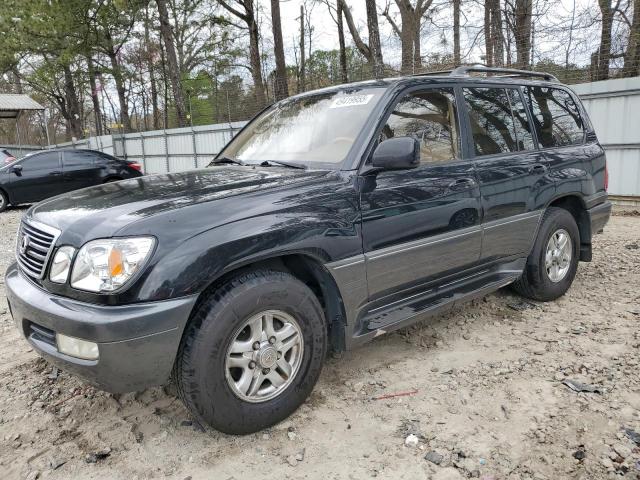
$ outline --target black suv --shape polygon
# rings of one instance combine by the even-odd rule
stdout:
[[[56,150],[48,150],[30,154],[19,160],[10,162],[7,166],[0,165],[0,213],[10,205],[39,202],[44,199],[75,190],[104,183],[141,176],[141,165],[137,162],[119,159],[102,152],[85,149],[60,149]]]
[[[306,399],[318,379],[328,348],[342,351],[509,284],[528,298],[546,302],[565,294],[575,277],[578,262],[592,259],[592,235],[601,230],[610,216],[604,151],[578,98],[550,75],[510,70],[461,67],[450,73],[348,84],[299,95],[275,104],[258,115],[224,149],[209,168],[182,173],[148,176],[83,190],[40,203],[25,213],[17,238],[17,261],[6,273],[7,297],[18,328],[42,356],[107,391],[133,391],[175,379],[180,397],[198,421],[233,434],[253,432],[286,418]]]

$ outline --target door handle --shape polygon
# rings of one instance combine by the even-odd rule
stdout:
[[[62,172],[58,171],[52,171],[54,172],[50,172],[49,176],[61,176],[62,174]]]
[[[477,182],[471,178],[460,178],[450,183],[448,187],[451,190],[462,190],[471,188],[475,186]]]
[[[541,174],[546,172],[547,171],[547,167],[545,165],[541,164],[535,164],[537,165],[534,165],[529,169],[529,173],[534,173]]]

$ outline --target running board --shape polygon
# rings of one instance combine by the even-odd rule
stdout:
[[[518,279],[522,271],[505,271],[491,272],[487,275],[474,276],[451,284],[442,286],[372,310],[361,319],[361,327],[352,338],[351,346],[356,346],[366,342],[377,336],[394,331],[426,318],[443,313],[456,306],[477,298],[482,297],[507,285]]]

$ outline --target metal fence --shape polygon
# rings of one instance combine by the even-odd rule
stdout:
[[[581,97],[597,133],[599,140],[606,151],[609,176],[609,193],[614,196],[627,197],[616,199],[623,203],[627,201],[637,204],[640,200],[640,77],[616,79],[577,85],[572,85],[573,90]]]
[[[595,127],[600,141],[607,152],[610,194],[619,197],[618,201],[640,203],[640,77],[635,77],[572,85],[573,90],[581,97]],[[145,173],[161,173],[182,171],[207,165],[222,148],[246,122],[229,123],[116,135],[108,135],[55,145],[50,148],[91,148],[141,163]],[[41,148],[33,146],[7,147],[17,157]]]
[[[176,172],[206,166],[224,146],[242,127],[247,122],[234,122],[230,123],[134,133],[93,137],[74,142],[59,143],[48,148],[66,148],[93,149],[141,163],[145,173],[159,173]],[[43,148],[35,146],[4,145],[10,152],[18,158]]]

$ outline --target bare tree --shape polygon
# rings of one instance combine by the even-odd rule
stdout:
[[[300,55],[300,67],[298,91],[300,93],[304,91],[306,86],[306,81],[305,48],[305,36],[304,23],[305,19],[304,12],[304,7],[302,4],[300,7],[300,37],[299,41]]]
[[[533,0],[515,0],[514,19],[513,31],[516,50],[516,63],[519,68],[528,68],[530,64],[531,40],[531,34],[533,7]]]
[[[401,72],[405,74],[415,73],[422,67],[421,46],[421,30],[423,17],[432,5],[433,0],[417,0],[416,5],[412,5],[411,0],[394,0],[397,7],[400,13],[401,25],[397,24],[391,15],[389,9],[389,2],[385,8],[383,14],[392,26],[393,31],[397,34],[401,41]]]
[[[373,76],[376,78],[382,78],[384,75],[384,67],[380,40],[377,9],[375,0],[365,0],[366,6],[368,31],[369,33],[369,46],[371,51],[373,62]]]
[[[230,4],[225,0],[218,0],[219,4],[230,13],[244,22],[249,30],[249,46],[250,68],[254,85],[255,98],[258,109],[264,106],[266,101],[262,71],[259,43],[260,37],[256,13],[256,6],[253,0],[237,0],[237,7]]]
[[[610,0],[598,0],[598,4],[601,12],[601,30],[600,45],[597,54],[595,69],[595,80],[604,80],[609,78],[609,66],[611,59],[611,36],[614,12]]]
[[[177,59],[171,26],[169,22],[169,18],[166,0],[156,0],[160,22],[160,29],[163,40],[166,57],[169,76],[171,81],[172,91],[174,98],[178,124],[181,128],[187,124],[186,117],[184,95],[181,82],[180,72]]]
[[[454,56],[454,64],[458,66],[461,62],[460,47],[460,14],[461,0],[453,0],[453,28]]]
[[[624,58],[623,76],[630,77],[640,75],[640,0],[635,0],[633,7],[633,16],[629,30],[627,46]]]
[[[339,4],[356,47],[367,60],[376,79],[383,77],[383,60],[381,51],[377,17],[377,12],[375,9],[375,2],[372,0],[366,0],[367,4],[367,18],[369,33],[369,43],[365,43],[359,33],[354,20],[350,9],[345,0],[337,0]]]
[[[488,66],[504,66],[504,36],[502,28],[502,12],[500,6],[500,0],[486,0],[484,14],[484,31],[485,37],[486,57],[485,61]]]
[[[271,7],[272,25],[274,41],[274,52],[276,64],[275,85],[275,97],[277,101],[285,98],[289,95],[288,92],[287,75],[283,43],[281,23],[279,0],[271,0]]]
[[[339,0],[335,3],[337,3],[337,18],[336,20],[338,32],[339,50],[340,74],[341,81],[344,83],[348,82],[347,65],[346,51],[344,31],[343,16],[343,9],[342,4]]]

